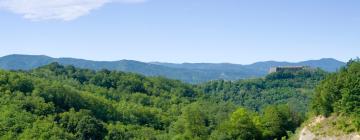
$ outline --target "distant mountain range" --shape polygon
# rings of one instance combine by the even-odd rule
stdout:
[[[98,70],[104,69],[115,70],[138,73],[148,76],[163,76],[168,78],[175,79],[191,83],[198,83],[213,80],[223,79],[226,80],[232,80],[261,77],[266,75],[271,67],[280,66],[308,66],[314,68],[320,68],[326,71],[333,72],[345,65],[345,63],[331,58],[327,58],[316,60],[305,61],[296,63],[271,61],[259,62],[253,64],[247,65],[224,63],[187,63],[179,64],[155,62],[147,63],[131,60],[109,61],[93,61],[81,59],[69,58],[54,58],[42,55],[7,55],[9,56],[0,57],[0,68],[10,70],[28,70],[54,62],[57,62],[64,65],[73,65],[77,67]]]

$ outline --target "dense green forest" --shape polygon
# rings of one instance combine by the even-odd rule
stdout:
[[[202,140],[208,139],[221,140],[244,139],[279,139],[289,137],[305,119],[305,114],[308,110],[307,105],[313,97],[314,88],[320,81],[326,78],[329,74],[319,69],[312,69],[295,72],[280,72],[271,74],[263,78],[234,81],[213,81],[197,85],[192,85],[181,82],[160,77],[147,77],[136,74],[105,70],[96,71],[76,68],[72,66],[65,66],[53,63],[30,71],[0,71],[0,139],[104,139],[114,140],[133,139],[167,140],[172,139],[195,139]],[[359,111],[359,96],[352,96],[353,92],[359,93],[358,89],[340,92],[345,96],[331,97],[337,104],[350,104],[347,106],[337,107],[321,97],[329,96],[319,86],[316,91],[322,96],[315,96],[315,100],[324,100],[318,104],[310,104],[320,114],[328,114],[335,111],[350,112]],[[339,77],[338,75],[353,74],[348,76],[347,82],[341,82],[341,86],[358,87],[360,62],[353,62],[350,66],[341,70],[339,74],[332,74],[321,84],[329,85],[332,79]]]
[[[264,78],[256,79],[252,79],[233,81],[224,81],[222,80],[209,82],[204,84],[200,84],[199,86],[206,95],[211,97],[212,100],[217,101],[231,102],[237,105],[243,106],[253,110],[260,111],[265,107],[269,105],[276,104],[291,104],[297,106],[291,106],[295,109],[300,112],[306,112],[308,108],[307,105],[311,97],[313,90],[319,81],[320,81],[326,77],[327,73],[319,69],[310,69],[296,72],[281,72],[273,73],[268,75]]]
[[[336,131],[342,131],[346,133],[359,132],[360,135],[360,60],[359,59],[355,60],[352,60],[348,62],[347,66],[342,68],[339,72],[331,74],[328,78],[320,83],[315,92],[314,99],[311,104],[311,110],[314,115],[321,115],[333,118],[333,120],[330,125],[332,127],[336,129]]]

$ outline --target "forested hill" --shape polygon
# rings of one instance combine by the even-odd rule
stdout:
[[[0,68],[10,70],[27,70],[52,63],[53,62],[57,62],[64,65],[73,65],[80,68],[85,68],[95,70],[107,69],[112,70],[116,70],[128,72],[132,72],[148,76],[161,76],[173,79],[175,79],[190,83],[199,83],[208,81],[221,79],[228,80],[234,80],[250,78],[262,77],[266,75],[270,67],[277,66],[309,66],[314,68],[318,67],[326,71],[333,72],[335,71],[345,64],[345,63],[332,59],[324,59],[300,62],[299,63],[277,62],[274,61],[260,62],[248,65],[231,64],[195,63],[174,64],[170,63],[147,63],[129,60],[111,61],[92,61],[80,59],[68,58],[52,58],[47,56],[29,55],[7,55],[9,56],[0,57]]]
[[[316,87],[314,98],[311,104],[311,110],[313,114],[319,118],[324,118],[315,124],[306,126],[309,128],[303,128],[308,130],[317,135],[312,139],[360,139],[360,59],[349,61],[346,67],[342,68],[339,72],[332,74],[329,76]]]
[[[214,81],[198,85],[192,85],[159,77],[147,77],[132,73],[104,70],[97,71],[52,63],[29,71],[12,71],[0,70],[0,139],[18,139],[22,140],[35,139],[81,139],[86,140],[95,139],[122,140],[126,139],[157,140],[167,140],[172,139],[176,140],[191,139],[203,140],[262,139],[288,138],[304,120],[307,105],[312,96],[312,91],[317,83],[326,77],[327,73],[320,70],[306,70],[295,72],[286,72],[274,73],[264,78],[230,82],[222,81]]]

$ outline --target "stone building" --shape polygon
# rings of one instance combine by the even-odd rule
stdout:
[[[278,67],[271,67],[269,71],[269,73],[280,72],[288,71],[290,72],[294,72],[302,70],[303,70],[307,67],[301,66],[282,66]]]

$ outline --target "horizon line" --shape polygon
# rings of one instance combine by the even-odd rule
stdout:
[[[145,63],[149,63],[153,64],[156,63],[160,63],[179,64],[225,64],[244,65],[250,65],[258,63],[266,62],[270,62],[289,63],[299,63],[309,61],[313,61],[327,59],[332,59],[341,62],[346,63],[346,62],[339,60],[335,58],[326,58],[310,59],[298,61],[293,61],[275,60],[262,60],[254,62],[248,64],[244,64],[227,62],[182,62],[178,63],[174,62],[158,61],[145,61],[128,59],[110,60],[94,60],[85,58],[67,57],[56,57],[44,54],[10,54],[6,55],[0,56],[0,58],[17,55],[20,56],[42,56],[51,58],[56,59],[76,59],[90,61],[105,62],[109,62],[128,61],[135,61]]]

